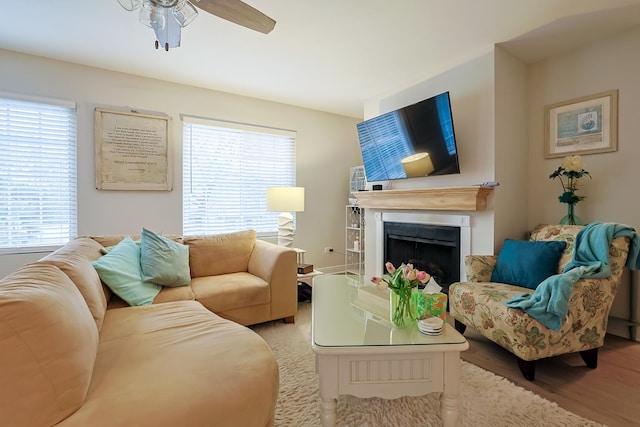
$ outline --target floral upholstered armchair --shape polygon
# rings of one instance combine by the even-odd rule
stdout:
[[[455,318],[455,328],[463,334],[466,327],[471,327],[485,337],[513,353],[517,358],[520,369],[527,380],[533,380],[535,375],[535,361],[542,358],[579,351],[588,368],[597,368],[597,349],[603,345],[609,312],[619,286],[629,251],[631,239],[627,237],[616,237],[611,240],[608,253],[611,276],[602,278],[582,278],[576,281],[569,290],[567,315],[562,318],[557,331],[551,329],[519,308],[510,308],[505,303],[518,295],[533,293],[531,288],[511,284],[492,282],[492,275],[499,256],[486,256],[470,255],[465,260],[468,282],[453,283],[449,290],[450,314]],[[583,227],[576,225],[538,225],[531,234],[530,241],[566,241],[564,250],[560,249],[556,270],[550,274],[562,273],[565,265],[571,261],[574,252],[576,236]]]

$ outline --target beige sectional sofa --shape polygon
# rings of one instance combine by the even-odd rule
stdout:
[[[278,366],[271,350],[260,336],[243,326],[280,318],[293,321],[297,307],[295,251],[257,240],[253,230],[222,235],[172,239],[189,246],[189,263],[192,279],[187,286],[163,288],[150,305],[130,307],[103,285],[91,262],[101,257],[105,247],[116,243],[124,236],[98,236],[77,238],[64,247],[36,262],[24,266],[0,281],[0,421],[8,426],[272,426],[279,387]]]

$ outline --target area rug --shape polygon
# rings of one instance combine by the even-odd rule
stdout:
[[[487,426],[496,427],[537,427],[541,426],[586,427],[604,426],[573,414],[529,391],[522,388],[503,378],[469,363],[461,361],[461,400],[460,426],[477,427]],[[252,327],[271,346],[278,361],[280,372],[280,392],[277,404],[275,426],[280,427],[320,427],[318,399],[318,378],[315,372],[315,358],[310,346],[310,304],[301,302],[295,324],[285,324],[279,321],[259,325]],[[442,426],[439,410],[439,392],[419,397],[406,397],[390,400],[378,398],[363,399],[350,396],[339,396],[337,404],[337,425],[341,427]]]

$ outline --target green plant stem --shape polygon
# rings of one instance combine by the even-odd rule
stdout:
[[[411,305],[411,296],[412,288],[404,289],[392,290],[397,296],[396,304],[392,309],[392,323],[400,327],[409,326],[413,322],[414,318]]]

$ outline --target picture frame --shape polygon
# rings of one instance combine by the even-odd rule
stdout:
[[[582,155],[617,151],[617,118],[618,90],[616,89],[544,106],[545,127],[544,158],[550,158],[563,157],[569,155]]]
[[[123,111],[95,108],[95,152],[96,188],[100,190],[125,190],[172,191],[173,177],[172,121],[170,116],[145,114],[134,111]]]

